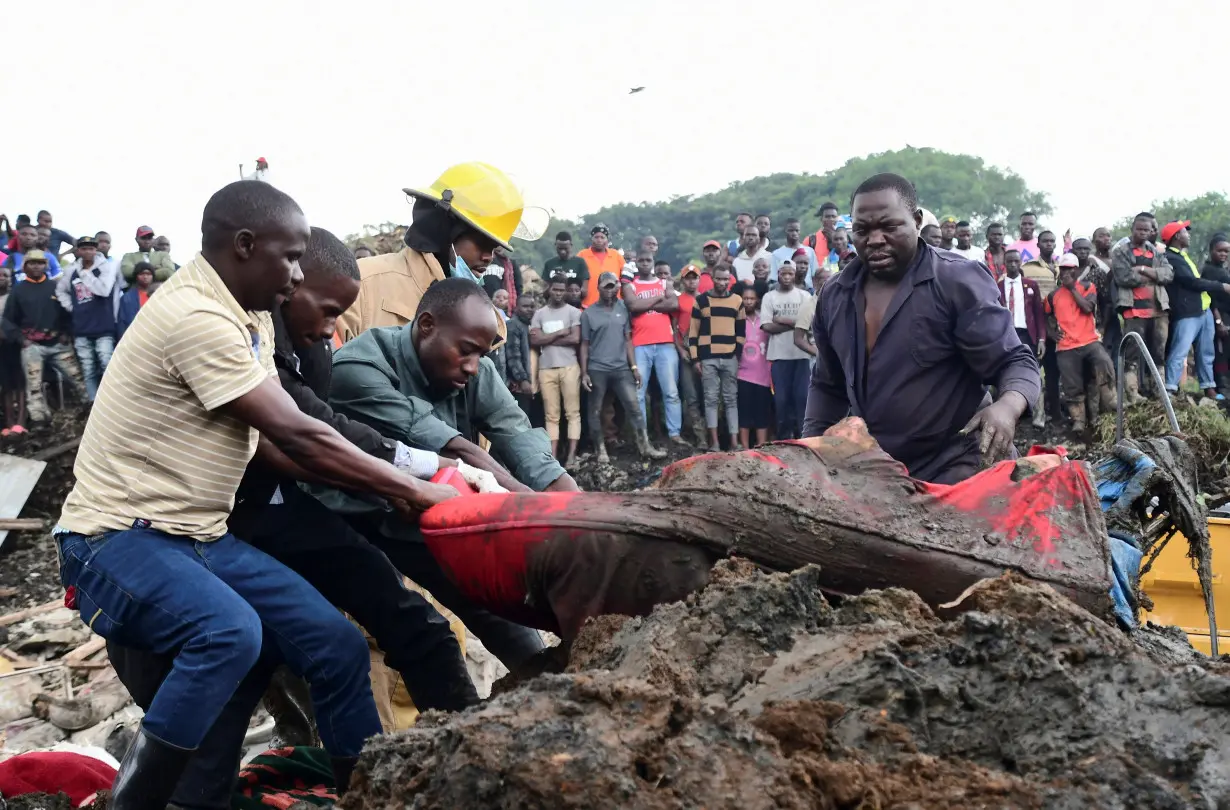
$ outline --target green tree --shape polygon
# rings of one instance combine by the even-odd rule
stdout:
[[[1159,228],[1172,221],[1191,220],[1191,242],[1190,253],[1198,263],[1203,263],[1208,256],[1208,241],[1217,233],[1230,234],[1230,198],[1219,192],[1209,192],[1201,196],[1190,199],[1170,199],[1154,202],[1152,210],[1159,224]],[[1119,221],[1114,227],[1114,236],[1118,238],[1129,234],[1134,216]]]
[[[773,238],[779,242],[786,218],[799,217],[805,234],[819,229],[818,207],[824,202],[832,199],[842,211],[848,211],[849,197],[860,182],[879,172],[894,172],[909,178],[918,188],[920,204],[940,216],[950,215],[970,221],[977,229],[993,220],[1005,220],[1029,209],[1044,217],[1054,210],[1045,193],[1034,191],[1015,173],[986,165],[981,158],[925,148],[910,148],[851,159],[844,165],[822,175],[780,173],[737,182],[719,191],[703,195],[679,197],[666,202],[612,205],[583,217],[577,230],[587,234],[594,223],[603,222],[610,228],[614,247],[636,247],[643,236],[651,233],[659,239],[660,253],[676,269],[690,261],[698,261],[702,244],[711,238],[725,242],[734,237],[733,222],[736,213],[769,214],[773,223]]]

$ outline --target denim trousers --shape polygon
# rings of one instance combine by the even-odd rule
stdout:
[[[44,344],[34,343],[21,349],[22,360],[26,375],[27,409],[31,419],[35,421],[45,421],[50,415],[43,394],[44,372],[48,364],[61,376],[67,388],[75,393],[80,391],[78,381],[80,376],[73,353],[68,346],[57,341]]]
[[[771,373],[774,390],[774,405],[776,413],[776,439],[781,440],[801,438],[810,380],[811,366],[809,359],[772,360]]]
[[[291,670],[309,682],[321,739],[333,756],[356,756],[368,738],[382,731],[370,687],[368,646],[361,632],[297,573],[230,534],[208,543],[145,528],[133,528],[90,537],[73,533],[56,534],[62,585],[75,587],[77,607],[83,620],[97,634],[118,644],[158,653],[175,653],[174,663],[151,702],[142,726],[157,739],[184,750],[196,750],[260,656],[264,637]]]
[[[646,395],[651,376],[656,379],[663,398],[667,431],[669,436],[679,436],[682,428],[682,409],[678,386],[678,366],[679,360],[676,345],[672,343],[651,344],[633,347],[636,363],[642,378],[642,384],[637,393],[638,403],[642,416],[648,425],[648,415],[646,407]]]
[[[1178,390],[1189,352],[1194,345],[1196,349],[1196,366],[1199,385],[1203,391],[1215,387],[1213,368],[1215,353],[1215,321],[1211,310],[1205,310],[1202,315],[1173,320],[1170,326],[1170,348],[1166,357],[1166,381],[1168,390],[1174,392]]]
[[[591,439],[596,448],[602,446],[604,436],[601,412],[607,391],[611,391],[620,402],[626,414],[632,415],[639,412],[639,404],[637,400],[637,390],[631,369],[623,368],[616,371],[608,371],[588,370],[592,386],[588,402],[588,422]],[[637,422],[637,431],[645,430],[645,422],[640,418]]]
[[[74,339],[74,347],[83,376],[88,400],[94,401],[103,375],[108,367],[115,348],[115,337],[110,335],[94,337],[83,337],[79,336]]]

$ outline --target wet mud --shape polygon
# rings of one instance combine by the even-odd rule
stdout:
[[[639,618],[609,616],[589,622],[576,639],[566,671],[535,678],[460,716],[428,713],[413,730],[373,741],[362,756],[355,789],[341,802],[346,810],[385,808],[758,808],[1214,808],[1230,806],[1230,667],[1197,657],[1170,635],[1141,631],[1143,645],[1044,586],[1010,575],[977,584],[948,618],[939,618],[912,591],[873,591],[832,604],[821,594],[817,567],[767,575],[740,561],[722,561],[705,590]]]

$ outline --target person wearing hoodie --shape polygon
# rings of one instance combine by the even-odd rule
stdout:
[[[77,365],[69,348],[71,323],[70,315],[59,303],[55,294],[55,284],[47,275],[48,257],[43,251],[35,249],[26,252],[23,268],[26,277],[14,285],[6,301],[0,325],[6,340],[22,346],[21,355],[26,377],[27,409],[30,418],[37,423],[50,418],[42,392],[45,365],[50,363],[74,394],[80,394]]]
[[[147,262],[139,262],[134,268],[132,286],[124,292],[119,302],[119,310],[116,317],[117,337],[117,342],[135,319],[139,311],[147,302],[151,294],[154,276],[154,270],[151,264]]]
[[[73,344],[83,374],[88,401],[93,402],[114,350],[116,338],[116,324],[114,308],[111,298],[116,281],[115,266],[97,255],[98,241],[92,237],[84,236],[76,241],[76,260],[68,267],[56,283],[56,297],[65,310],[71,313]]]

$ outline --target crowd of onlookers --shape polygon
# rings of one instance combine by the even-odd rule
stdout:
[[[555,234],[555,257],[529,275],[500,249],[489,266],[472,273],[507,320],[508,339],[490,357],[535,425],[545,427],[556,453],[571,464],[585,445],[605,461],[609,446],[623,442],[622,423],[644,457],[664,456],[649,436],[675,444],[736,448],[800,436],[816,349],[811,328],[818,290],[856,258],[853,224],[831,201],[820,208],[820,229],[804,235],[799,218],[787,219],[778,239],[769,216],[736,215],[734,239],[701,244],[701,261],[676,269],[657,258],[658,242],[652,235],[621,251],[610,244],[610,231],[600,223],[591,230],[588,246],[576,252],[571,233]],[[988,224],[978,245],[969,222],[922,212],[921,238],[930,245],[983,263],[1013,316],[1020,341],[1035,351],[1044,370],[1044,399],[1031,410],[1035,426],[1064,416],[1079,431],[1116,402],[1114,364],[1124,332],[1139,333],[1171,391],[1177,391],[1193,349],[1195,382],[1207,397],[1220,402],[1228,383],[1226,353],[1230,335],[1220,314],[1230,315],[1230,238],[1214,235],[1202,266],[1191,257],[1189,222],[1158,223],[1148,212],[1135,217],[1130,235],[1116,241],[1108,228],[1097,228],[1090,238],[1057,237],[1026,211],[1010,244],[1003,223]],[[136,251],[114,256],[108,232],[75,238],[54,226],[51,213],[41,210],[35,220],[0,218],[0,377],[6,433],[48,417],[47,398],[92,400],[117,342],[151,293],[176,270],[167,239],[146,226],[136,229]],[[1131,343],[1125,351],[1124,395],[1133,402],[1154,386]],[[356,258],[372,253],[360,245]]]
[[[49,417],[48,398],[61,403],[68,396],[91,403],[117,343],[154,290],[178,268],[169,255],[170,241],[145,225],[136,230],[137,250],[113,257],[111,235],[104,231],[77,238],[54,226],[52,214],[43,209],[33,221],[24,214],[12,222],[0,214],[0,396],[3,400],[3,434],[24,432],[29,421],[43,421]]]

